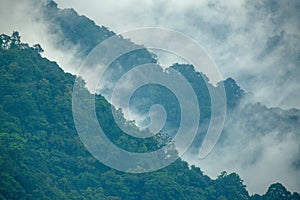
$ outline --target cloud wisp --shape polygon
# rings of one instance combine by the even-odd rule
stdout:
[[[299,182],[300,171],[299,162],[300,148],[299,144],[300,136],[300,125],[299,121],[300,117],[300,111],[295,109],[285,110],[277,108],[268,108],[258,103],[256,104],[250,104],[242,105],[233,112],[228,115],[223,132],[219,141],[209,156],[202,160],[197,159],[194,154],[186,154],[184,158],[190,162],[199,166],[207,173],[213,177],[217,177],[218,173],[223,170],[230,172],[237,172],[245,181],[250,193],[264,193],[270,183],[277,182],[281,182],[293,191],[299,191],[300,181]]]
[[[182,2],[161,0],[157,1],[146,0],[141,3],[135,0],[127,0],[116,3],[106,0],[99,2],[95,0],[88,0],[83,4],[77,0],[71,2],[63,0],[58,0],[60,7],[74,7],[79,13],[87,15],[98,23],[109,27],[116,31],[121,32],[139,27],[160,26],[180,31],[192,37],[205,48],[215,61],[224,77],[233,77],[247,91],[254,92],[256,100],[269,106],[287,108],[300,107],[299,101],[300,96],[294,92],[300,89],[298,78],[300,74],[299,60],[300,44],[300,18],[299,11],[300,5],[299,1],[293,0],[288,2],[268,0],[260,1],[251,1],[247,0],[239,1],[220,1],[216,0],[198,1],[186,1]],[[171,65],[177,60],[170,60]],[[135,5],[140,5],[135,9]]]
[[[61,35],[55,34],[50,34],[49,25],[44,19],[43,21],[40,11],[41,6],[44,5],[42,1],[31,0],[25,1],[19,0],[13,1],[5,0],[1,0],[0,13],[0,32],[9,35],[14,31],[19,31],[23,41],[32,45],[37,43],[41,44],[42,48],[45,50],[42,55],[53,61],[56,61],[66,72],[70,72],[74,74],[77,70],[80,63],[76,56],[78,50],[76,46],[69,46],[63,50],[55,46],[55,43]]]

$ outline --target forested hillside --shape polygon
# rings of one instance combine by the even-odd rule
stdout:
[[[90,155],[82,144],[74,126],[72,114],[72,91],[75,78],[73,75],[66,73],[54,62],[40,56],[42,49],[38,44],[32,47],[21,42],[19,34],[15,31],[12,36],[1,35],[0,46],[0,142],[0,199],[7,199],[154,199],[261,199],[299,199],[300,197],[298,193],[291,194],[279,183],[271,185],[265,195],[261,196],[257,195],[250,197],[243,182],[237,174],[222,173],[215,181],[202,173],[200,169],[193,166],[189,166],[186,162],[179,160],[167,167],[158,171],[144,174],[133,174],[116,171],[105,166]],[[112,107],[101,95],[95,95],[98,119],[101,123],[105,122],[108,135],[114,142],[125,148],[143,151],[155,149],[158,143],[155,139],[138,141],[136,146],[130,145],[130,139],[117,126],[114,122],[111,111]],[[132,126],[133,132],[138,130]]]

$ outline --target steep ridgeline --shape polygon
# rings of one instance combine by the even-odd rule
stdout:
[[[175,70],[184,76],[191,85],[196,93],[201,111],[201,118],[199,122],[201,124],[201,128],[192,146],[195,150],[199,148],[205,135],[210,120],[211,110],[211,101],[208,88],[215,89],[212,85],[206,83],[208,80],[204,73],[196,72],[193,66],[184,64],[175,64],[164,71],[157,63],[156,56],[150,53],[147,49],[133,43],[128,39],[124,39],[119,35],[120,43],[125,46],[119,48],[131,46],[136,47],[141,49],[133,51],[121,56],[112,63],[104,73],[105,81],[99,86],[98,93],[109,99],[116,82],[127,72],[139,65],[152,63],[161,76],[168,77],[171,70]],[[103,26],[98,26],[92,21],[84,16],[80,16],[72,9],[59,9],[54,1],[49,1],[42,9],[44,19],[49,26],[49,31],[53,34],[59,36],[55,42],[56,47],[61,49],[68,48],[69,45],[77,46],[80,50],[78,53],[82,59],[86,57],[88,53],[102,41],[116,34]],[[165,88],[158,85],[148,85],[135,92],[131,99],[131,108],[136,111],[136,115],[142,120],[139,124],[146,124],[149,122],[148,111],[152,104],[162,104],[166,110],[168,116],[165,127],[163,128],[162,133],[168,136],[173,137],[180,123],[180,108],[176,97]],[[227,108],[233,109],[238,105],[241,98],[245,95],[243,90],[241,90],[234,80],[230,78],[223,82],[226,90],[227,100]],[[149,75],[144,73],[137,76],[141,77]],[[89,84],[89,77],[83,77],[84,78]],[[173,85],[179,84],[174,79]],[[121,107],[123,105],[115,105]]]
[[[79,46],[84,56],[88,54],[94,47],[104,40],[116,34],[103,26],[98,26],[91,20],[84,16],[79,16],[74,9],[61,9],[57,8],[57,4],[53,1],[49,1],[43,6],[41,11],[45,19],[49,25],[49,29],[50,33],[55,34],[59,34],[63,37],[58,38],[56,45],[60,48],[66,47],[66,45],[71,44]]]
[[[227,115],[224,129],[217,146],[213,151],[221,153],[216,153],[216,157],[210,156],[212,159],[219,160],[225,159],[217,155],[227,153],[232,158],[233,154],[240,162],[235,165],[242,165],[241,168],[245,169],[245,162],[248,169],[255,169],[255,163],[263,162],[263,156],[265,152],[260,149],[267,149],[261,143],[255,141],[263,141],[264,137],[278,138],[280,144],[284,144],[291,135],[294,140],[299,141],[298,121],[299,110],[293,111],[292,118],[290,111],[278,110],[270,109],[260,104],[250,104],[246,106],[239,106],[241,99],[247,95],[236,83],[233,79],[229,78],[223,82],[226,90],[227,102]],[[115,33],[102,26],[98,26],[91,20],[84,16],[80,16],[72,9],[59,9],[54,1],[48,1],[49,3],[44,6],[42,10],[45,22],[49,27],[51,33],[59,36],[55,42],[56,47],[62,49],[72,46],[76,46],[79,50],[78,55],[83,58],[97,45],[102,41],[112,36],[115,36]],[[161,133],[167,139],[172,138],[180,123],[180,108],[175,96],[165,88],[154,85],[149,85],[141,88],[134,93],[131,100],[131,108],[136,111],[138,118],[142,119],[140,124],[147,124],[150,119],[148,115],[149,108],[154,104],[162,104],[166,110],[167,118],[166,124]],[[164,71],[157,65],[157,70],[164,76],[169,76],[172,69],[178,72],[186,78],[193,88],[196,93],[201,111],[200,128],[196,137],[188,152],[192,156],[196,156],[202,143],[210,121],[211,111],[211,100],[207,87],[214,89],[212,85],[204,83],[208,81],[205,75],[200,72],[196,72],[193,66],[184,64],[175,64]],[[124,55],[114,61],[105,75],[106,80],[97,91],[107,99],[114,86],[121,76],[136,66],[147,63],[157,64],[156,57],[144,48],[133,43],[129,40],[118,36],[122,44],[119,48],[131,46],[143,48],[140,50],[131,52]],[[291,165],[288,160],[284,165],[299,172],[299,161],[296,148],[298,148],[293,146],[295,154],[291,159]],[[278,175],[270,174],[271,177],[281,178],[286,176],[284,174]],[[139,77],[148,76],[147,72],[146,74],[139,74]],[[257,147],[254,152],[253,147],[253,142]],[[279,138],[275,135],[280,129]],[[144,147],[140,147],[139,151],[143,152]],[[84,77],[88,83],[89,83],[88,77]],[[238,141],[232,138],[240,138]],[[246,158],[242,162],[240,158]],[[278,39],[274,39],[275,44]],[[228,151],[223,151],[229,147]],[[178,84],[175,80],[174,85]],[[279,113],[282,117],[278,118]],[[243,144],[242,148],[239,146]]]
[[[80,51],[79,54],[84,58],[100,43],[111,36],[115,36],[116,34],[105,27],[96,25],[93,21],[84,16],[79,16],[75,10],[71,8],[69,9],[59,9],[54,1],[50,0],[42,8],[42,12],[44,20],[48,24],[50,33],[61,36],[54,41],[57,48],[62,49],[70,45],[79,46]],[[112,63],[110,69],[111,73],[107,72],[109,75],[112,82],[118,80],[123,74],[136,66],[151,63],[157,63],[156,56],[149,52],[147,49],[135,44],[128,39],[125,39],[119,34],[120,39],[123,40],[123,46],[134,46],[142,49],[128,53],[122,56]],[[206,99],[208,91],[204,81],[208,81],[205,75],[194,70],[193,66],[184,64],[186,65],[174,64],[176,65],[169,67],[179,72],[186,77],[196,90],[202,92],[197,96],[206,97],[203,99]],[[226,90],[228,106],[232,108],[237,105],[240,98],[244,95],[244,91],[240,89],[233,79],[230,78],[223,82]]]
[[[71,46],[75,46],[79,48],[78,57],[84,58],[100,43],[106,39],[116,34],[105,27],[96,25],[95,22],[84,16],[79,16],[75,10],[71,8],[69,9],[59,9],[54,1],[49,0],[48,3],[41,7],[42,20],[45,20],[45,24],[49,25],[48,26],[49,33],[60,37],[56,37],[55,46],[60,49],[68,48]],[[124,39],[120,34],[119,37],[122,41],[124,46],[133,46],[141,49],[131,52],[124,56],[116,60],[112,65],[117,68],[118,64],[122,66],[122,71],[119,73],[121,74],[135,66],[147,63],[155,63],[157,62],[153,55],[146,49],[141,46],[135,44],[128,39]],[[118,72],[117,74],[114,76],[118,76]]]
[[[275,184],[271,186],[265,195],[249,197],[243,182],[236,173],[222,173],[216,180],[212,180],[203,174],[199,168],[189,167],[186,162],[179,160],[167,167],[155,172],[143,174],[129,174],[116,171],[105,166],[92,157],[82,144],[74,126],[72,115],[72,90],[75,76],[63,72],[56,63],[41,57],[39,53],[42,49],[39,45],[31,47],[21,42],[19,34],[15,31],[12,36],[1,35],[0,62],[0,162],[0,199],[7,199],[155,199],[265,199],[299,199],[299,194],[291,194],[280,184]],[[112,107],[102,96],[96,94],[96,110],[99,122],[103,124],[108,137],[118,145],[129,150],[142,152],[154,150],[158,146],[157,138],[132,142],[132,138],[123,133],[114,122],[111,111]],[[86,95],[91,95],[84,87],[84,82],[82,82],[82,90],[86,90]],[[138,131],[136,127],[132,126],[132,131]]]

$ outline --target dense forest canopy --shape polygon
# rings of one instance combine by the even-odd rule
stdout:
[[[144,174],[133,174],[120,172],[103,165],[89,154],[77,135],[72,116],[72,92],[75,76],[64,72],[56,63],[48,60],[40,55],[42,49],[40,45],[35,45],[31,47],[27,44],[21,42],[19,33],[15,32],[10,36],[1,34],[0,63],[0,152],[0,199],[7,199],[150,199],[229,199],[300,199],[299,194],[287,191],[284,186],[279,183],[272,184],[264,195],[249,195],[243,182],[237,174],[222,172],[215,181],[203,174],[201,170],[194,166],[190,166],[185,162],[179,159],[171,165],[158,171]],[[111,139],[120,146],[130,149],[144,151],[150,150],[158,145],[157,138],[130,143],[131,139],[124,135],[114,122],[111,109],[115,109],[100,95],[95,95],[98,120],[104,123]],[[83,89],[90,95],[83,82]],[[132,126],[132,131],[138,131],[136,127]]]

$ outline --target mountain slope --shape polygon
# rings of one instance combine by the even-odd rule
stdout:
[[[224,131],[218,144],[219,151],[215,147],[216,157],[210,156],[211,159],[217,160],[215,165],[218,169],[214,173],[218,172],[223,169],[227,169],[230,171],[238,171],[247,180],[252,179],[253,175],[263,167],[265,170],[261,179],[264,179],[264,185],[257,186],[257,180],[252,182],[252,189],[254,184],[256,188],[260,187],[260,192],[264,192],[263,188],[272,181],[280,179],[286,183],[290,188],[293,181],[294,183],[292,187],[296,191],[300,181],[296,180],[299,173],[298,162],[299,148],[297,144],[299,140],[299,132],[297,128],[297,120],[289,119],[290,111],[278,109],[270,109],[260,104],[249,105],[244,108],[239,106],[240,99],[246,94],[238,87],[233,79],[229,79],[224,82],[226,92],[228,113]],[[63,33],[57,48],[65,48],[65,41],[80,47],[80,53],[85,52],[82,56],[85,57],[87,52],[82,50],[88,48],[92,49],[96,45],[108,37],[105,27],[98,26],[97,31],[92,23],[78,23],[82,18],[88,19],[83,16],[79,16],[73,9],[58,9],[54,3],[50,9],[46,6],[45,10],[53,10],[53,13],[46,12],[46,22],[51,22],[51,26]],[[159,88],[151,88],[140,92],[134,96],[138,118],[146,119],[147,124],[148,111],[149,105],[153,103],[160,103],[170,110],[171,116],[169,123],[171,127],[177,127],[178,123],[178,111],[176,101],[172,102],[172,96],[164,92]],[[207,94],[207,89],[199,73],[194,70],[192,66],[178,64],[170,67],[178,71],[188,79],[198,93],[197,96],[201,103],[202,133],[206,132],[210,114],[210,100]],[[107,97],[113,86],[111,83],[115,82],[125,73],[136,66],[147,62],[151,63],[151,54],[145,49],[145,54],[136,55],[133,53],[128,55],[124,55],[122,59],[116,60],[110,69],[111,70],[107,77],[109,84],[103,85],[98,92]],[[193,156],[197,154],[204,135],[200,133],[192,146]],[[266,160],[272,160],[273,166],[278,166],[273,170],[285,169],[277,173],[273,173],[267,166]],[[205,169],[203,165],[199,165],[207,172],[213,167],[210,164]],[[124,45],[135,45],[126,40],[124,40]],[[280,149],[278,156],[273,155],[272,152],[276,152]],[[83,42],[87,38],[93,42]],[[95,30],[89,34],[86,30]],[[299,111],[295,111],[295,116],[299,115]],[[277,118],[279,112],[283,117]],[[150,96],[149,100],[142,96]],[[237,163],[232,166],[232,160]],[[89,84],[89,77],[85,77]],[[76,37],[79,34],[85,37]],[[295,142],[289,145],[291,140]],[[279,162],[284,158],[285,162]],[[285,153],[287,149],[290,153]],[[219,155],[223,155],[219,160]],[[276,143],[270,144],[271,141]]]
[[[228,174],[224,173],[216,180],[212,180],[201,172],[199,168],[189,168],[186,162],[178,160],[167,168],[151,173],[135,175],[118,172],[103,165],[96,160],[86,151],[77,134],[73,123],[71,105],[71,96],[73,83],[75,79],[73,75],[65,73],[54,63],[40,56],[37,49],[21,43],[18,38],[16,39],[1,34],[0,64],[1,68],[0,83],[0,117],[0,147],[1,151],[0,164],[1,171],[0,192],[2,199],[216,199],[220,198],[227,199],[246,199],[250,198],[240,178],[235,174]],[[99,120],[106,120],[108,124],[112,117],[109,103],[101,96],[96,97]],[[119,131],[115,125],[109,124],[111,131],[109,132],[117,142],[119,137],[112,134]],[[288,199],[298,199],[297,193]],[[154,140],[147,145],[156,145]],[[8,43],[4,42],[3,38],[9,39]]]

